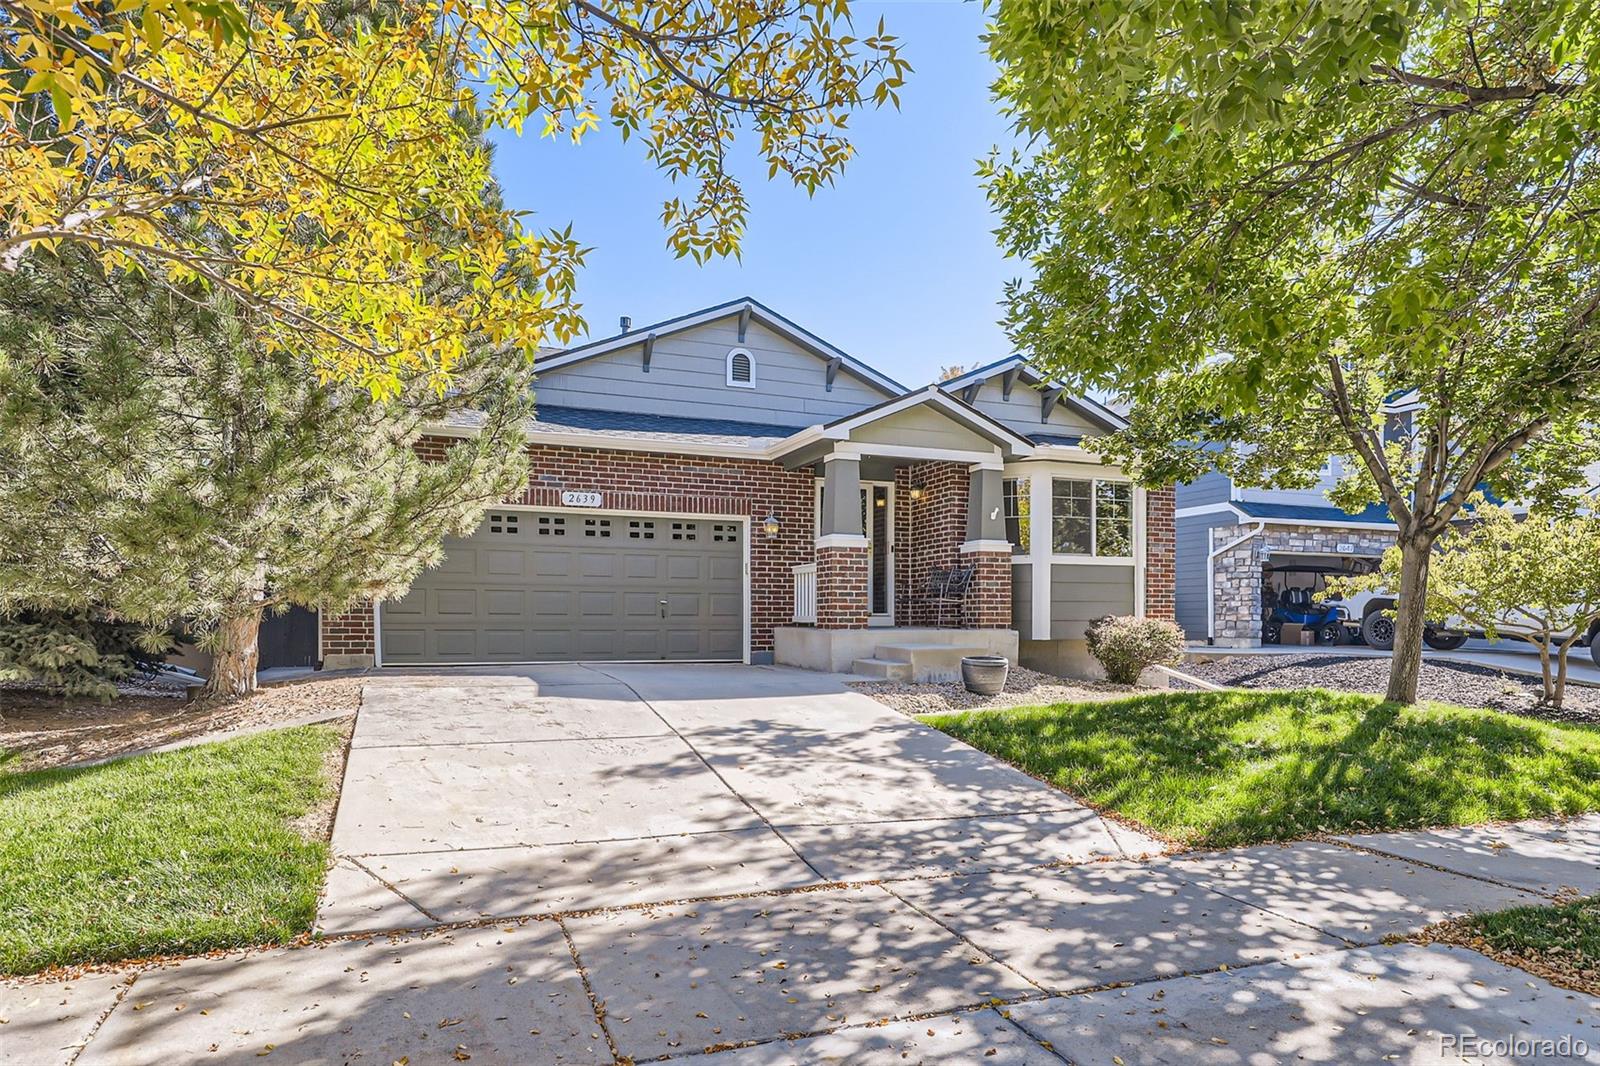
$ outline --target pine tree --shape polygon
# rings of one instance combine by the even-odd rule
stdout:
[[[209,694],[243,695],[256,685],[257,633],[264,613],[297,604],[337,611],[358,600],[400,595],[423,567],[440,559],[442,537],[474,528],[484,508],[526,483],[522,424],[531,413],[528,365],[514,347],[483,345],[461,356],[447,394],[418,378],[391,400],[315,380],[313,351],[262,345],[258,320],[224,295],[153,285],[129,275],[106,276],[90,258],[65,250],[61,258],[37,261],[0,282],[0,610],[102,608],[158,628],[181,619],[197,629],[214,654]],[[446,421],[475,426],[441,462],[425,462],[413,448],[425,426]]]

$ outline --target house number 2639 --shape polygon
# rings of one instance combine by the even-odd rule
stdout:
[[[591,491],[562,491],[560,499],[563,506],[582,507],[600,507],[603,502],[603,496],[601,492]]]

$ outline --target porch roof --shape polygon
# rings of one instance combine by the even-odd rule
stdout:
[[[830,452],[844,451],[878,455],[895,455],[916,459],[964,461],[995,460],[1008,461],[1033,455],[1036,446],[1032,440],[934,385],[900,396],[846,417],[798,432],[776,445],[775,456],[792,465],[804,465]]]

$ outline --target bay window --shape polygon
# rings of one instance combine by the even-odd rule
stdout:
[[[1051,527],[1053,554],[1127,559],[1133,557],[1133,486],[1126,482],[1095,479],[1053,478],[1051,488]]]

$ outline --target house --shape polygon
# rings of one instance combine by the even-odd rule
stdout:
[[[1264,588],[1274,581],[1297,580],[1287,567],[1305,567],[1308,574],[1320,568],[1357,572],[1376,565],[1397,535],[1386,508],[1376,503],[1353,515],[1334,505],[1327,496],[1342,475],[1337,458],[1324,466],[1314,487],[1294,490],[1249,488],[1238,484],[1217,470],[1176,488],[1176,618],[1190,640],[1231,647],[1253,647],[1262,644]]]
[[[536,369],[537,415],[526,429],[532,470],[526,492],[489,511],[478,531],[447,543],[443,564],[421,574],[405,598],[321,620],[319,655],[326,666],[684,659],[776,663],[839,670],[858,663],[898,676],[876,651],[933,645],[999,651],[1025,663],[1069,673],[1085,669],[1084,624],[1103,613],[1173,614],[1172,490],[1146,492],[1080,445],[1123,424],[1114,412],[1043,381],[1015,357],[927,387],[909,389],[748,297],[540,357]],[[959,602],[941,602],[927,594],[933,574],[971,566],[972,583]],[[435,427],[419,446],[437,454],[474,429],[467,423]]]

